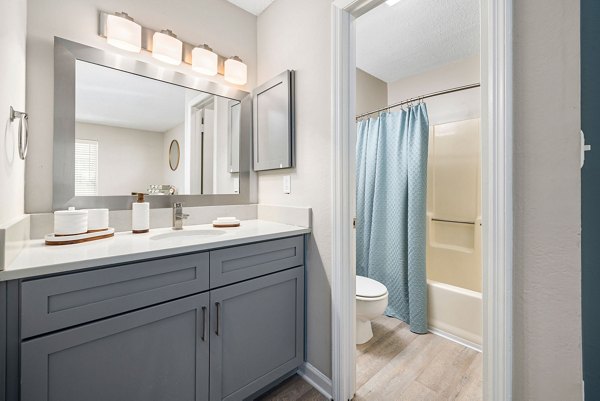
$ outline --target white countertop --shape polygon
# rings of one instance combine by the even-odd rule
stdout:
[[[184,231],[201,230],[223,230],[225,234],[214,236],[183,236],[157,240],[151,238],[157,235],[176,232],[169,228],[154,229],[145,234],[133,234],[129,232],[116,233],[114,237],[80,244],[57,246],[46,246],[43,240],[32,240],[28,242],[17,257],[4,271],[0,271],[0,281],[4,281],[50,274],[68,272],[88,268],[180,254],[238,245],[310,233],[310,228],[301,227],[261,220],[244,220],[238,228],[214,228],[209,224],[184,227]]]

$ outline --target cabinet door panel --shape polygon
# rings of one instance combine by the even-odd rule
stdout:
[[[209,342],[208,335],[203,339],[203,326],[208,323],[208,293],[196,295],[27,341],[22,344],[22,401],[107,401],[168,401],[199,401],[208,399],[208,376]]]
[[[303,268],[299,267],[215,290],[211,292],[211,400],[242,400],[299,366],[303,360],[304,328],[304,317]]]

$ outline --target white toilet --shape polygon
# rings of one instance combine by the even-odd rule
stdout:
[[[386,287],[381,283],[373,279],[361,276],[356,276],[356,344],[363,344],[370,340],[373,336],[371,321],[385,312],[388,304],[388,292]]]

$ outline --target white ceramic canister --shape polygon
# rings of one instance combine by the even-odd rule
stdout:
[[[74,235],[86,233],[88,230],[88,210],[77,210],[73,207],[69,207],[68,210],[54,211],[54,235]]]
[[[101,231],[109,229],[109,209],[103,208],[97,209],[88,209],[88,231]]]

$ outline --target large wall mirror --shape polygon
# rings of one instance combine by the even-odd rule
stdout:
[[[54,209],[67,206],[90,207],[102,206],[117,209],[129,208],[132,192],[146,192],[154,207],[168,207],[173,201],[184,201],[187,206],[248,203],[252,201],[251,175],[251,130],[250,101],[248,93],[164,68],[55,37],[55,84]]]

